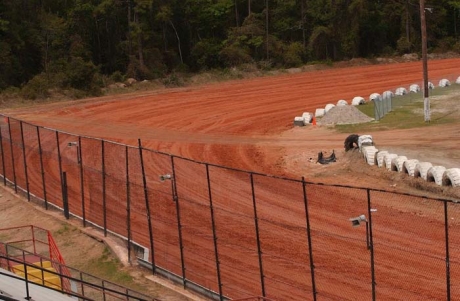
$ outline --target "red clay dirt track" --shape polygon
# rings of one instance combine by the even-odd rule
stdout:
[[[230,82],[170,91],[148,92],[5,111],[10,116],[35,124],[76,134],[102,138],[135,146],[138,138],[142,139],[143,146],[188,158],[236,168],[274,174],[285,174],[298,180],[302,174],[309,180],[310,170],[299,173],[279,164],[278,159],[290,148],[303,148],[313,154],[322,149],[341,149],[346,135],[333,133],[321,128],[291,130],[293,118],[306,111],[310,112],[341,99],[351,100],[354,96],[368,97],[372,93],[422,82],[421,62],[406,63],[334,69]],[[374,218],[376,294],[378,300],[446,300],[445,246],[442,203],[396,195],[372,192],[372,206],[379,209]],[[366,190],[307,185],[318,300],[371,300],[371,267],[363,228],[352,228],[347,218],[368,212]],[[253,179],[258,208],[267,297],[277,300],[313,300],[301,183],[276,180],[255,175]],[[210,167],[211,183],[216,210],[216,224],[224,295],[234,298],[262,295],[255,235],[249,174]],[[207,190],[205,166],[176,158],[175,163],[183,229],[184,256],[187,278],[218,292]],[[180,275],[180,255],[177,246],[177,229],[169,186],[158,181],[158,175],[170,172],[170,158],[144,151],[148,179],[156,190],[151,196],[154,226],[156,231],[158,263]],[[374,135],[379,144],[415,149],[420,138],[434,143],[432,154],[442,160],[443,155],[459,148],[458,130],[453,126],[428,127],[423,133],[413,130],[378,133]],[[460,210],[449,204],[451,255],[451,299],[460,299],[460,254],[458,250]],[[444,76],[454,81],[460,73],[460,59],[429,61],[430,80],[435,84]],[[378,188],[385,187],[379,179],[362,179],[357,176],[332,176],[328,174],[326,182]],[[144,246],[149,246],[148,233],[137,230],[146,228],[142,204],[138,204],[138,211],[133,218],[133,238]],[[107,174],[124,167],[123,149],[114,146],[105,150],[114,156]],[[112,207],[108,222],[109,229],[123,228],[120,233],[125,236],[124,212],[118,216],[117,207]],[[92,166],[99,166],[100,162],[88,155],[100,146],[95,142],[82,145],[83,161]],[[68,158],[69,186],[78,191],[78,169]],[[48,190],[49,194],[60,195],[59,172],[55,169],[47,175],[54,178]],[[100,205],[87,204],[87,217],[101,222]],[[28,172],[31,189],[39,189],[40,177],[38,168]],[[139,198],[143,196],[139,174],[137,169],[131,180],[137,184]],[[75,138],[63,135],[60,141],[63,147]],[[93,184],[87,179],[86,195]],[[457,164],[458,158],[454,157],[447,163]],[[118,195],[109,195],[108,199],[115,201]],[[72,207],[78,212],[78,199]],[[129,170],[140,167],[137,161]],[[132,148],[130,155],[134,158],[136,150]],[[114,181],[108,189],[119,185]]]

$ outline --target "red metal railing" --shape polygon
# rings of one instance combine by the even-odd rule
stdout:
[[[70,277],[70,273],[60,252],[49,230],[44,229],[33,225],[26,225],[24,226],[12,227],[0,229],[0,232],[8,232],[9,236],[15,237],[15,240],[8,240],[6,243],[10,245],[20,245],[22,249],[26,250],[37,256],[49,259],[54,269],[61,275]],[[66,292],[71,292],[71,285],[69,279],[61,276],[61,280],[62,290]],[[5,253],[5,250],[0,250],[0,252]]]
[[[232,301],[273,301],[273,299],[265,298],[267,297],[257,296],[252,296],[254,297],[250,297],[238,299],[232,299]]]

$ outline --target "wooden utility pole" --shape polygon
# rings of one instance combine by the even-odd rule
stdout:
[[[266,0],[266,35],[266,58],[268,61],[269,57],[269,0]]]
[[[427,52],[427,38],[426,29],[425,6],[425,0],[420,0],[420,10],[421,26],[422,48],[423,73],[423,77],[424,85],[423,89],[424,105],[424,118],[425,122],[431,122],[430,111],[429,91],[428,86],[428,75]]]

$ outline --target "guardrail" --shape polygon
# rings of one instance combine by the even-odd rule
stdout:
[[[37,283],[36,279],[26,276],[24,278],[18,276],[0,272],[0,275],[24,281],[26,297],[30,300],[29,287],[32,284],[43,286],[47,289],[62,293],[69,296],[76,297],[80,300],[122,300],[157,301],[159,300],[127,288],[106,280],[96,277],[81,271],[64,265],[40,255],[40,262],[49,261],[53,262],[53,267],[57,267],[56,271],[51,271],[43,267],[42,264],[38,265],[28,262],[26,259],[28,255],[38,255],[8,244],[0,242],[0,268],[7,270],[11,270],[12,263],[22,266],[22,270],[27,275],[27,270],[34,269],[42,271],[41,283]],[[48,286],[43,276],[44,273],[52,274],[61,278],[65,284],[65,282],[69,283],[69,289],[60,288],[61,290]],[[69,273],[62,273],[65,269]]]

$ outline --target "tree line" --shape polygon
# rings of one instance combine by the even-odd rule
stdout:
[[[75,89],[94,94],[98,93],[103,76],[126,76],[138,79],[151,79],[158,78],[175,71],[186,72],[233,67],[244,64],[255,64],[260,68],[295,67],[312,61],[334,61],[362,57],[372,57],[417,52],[421,49],[419,2],[415,0],[59,0],[1,0],[0,5],[0,91],[13,86],[45,93],[52,88]],[[426,0],[427,11],[428,45],[430,51],[460,51],[458,40],[460,16],[460,0]]]

